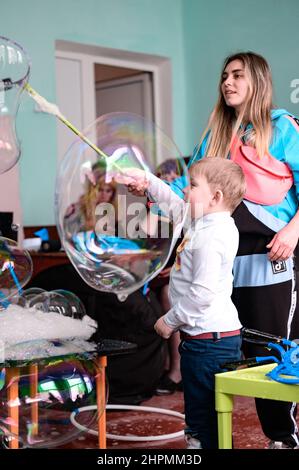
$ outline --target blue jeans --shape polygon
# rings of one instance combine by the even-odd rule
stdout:
[[[213,449],[218,448],[217,415],[215,408],[215,374],[225,370],[220,367],[223,363],[241,359],[241,335],[225,337],[217,341],[202,339],[183,340],[179,346],[179,350],[181,357],[181,371],[184,391],[186,428],[184,432],[189,434],[200,441],[203,449]]]

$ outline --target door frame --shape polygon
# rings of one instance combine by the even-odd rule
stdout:
[[[80,61],[81,67],[81,96],[83,127],[85,128],[96,119],[96,100],[94,64],[102,64],[133,69],[152,73],[153,81],[153,95],[155,122],[169,137],[173,138],[172,115],[172,80],[171,61],[169,58],[160,56],[133,52],[97,46],[92,46],[61,40],[55,41],[55,57]]]

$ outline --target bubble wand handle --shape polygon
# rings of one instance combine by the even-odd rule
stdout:
[[[87,144],[101,156],[105,158],[108,158],[108,156],[100,149],[94,144],[77,129],[62,115],[58,115],[60,116],[57,116],[60,120],[62,122],[71,130],[82,140]]]
[[[27,83],[24,88],[35,101],[37,102],[41,109],[43,111],[54,115],[73,132],[82,140],[88,145],[97,153],[104,158],[108,158],[108,155],[106,154],[94,144],[86,137],[71,123],[66,119],[66,117],[61,114],[57,105],[50,103],[43,97],[40,95]]]

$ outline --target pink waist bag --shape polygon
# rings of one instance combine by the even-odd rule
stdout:
[[[285,197],[287,193],[293,184],[293,176],[291,171],[287,165],[268,154],[260,158],[257,154],[255,147],[241,144],[241,141],[237,141],[237,144],[232,144],[231,159],[241,167],[245,176],[247,189],[244,198],[252,202],[264,205],[272,205],[280,203]]]

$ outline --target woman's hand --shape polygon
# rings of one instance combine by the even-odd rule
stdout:
[[[157,333],[157,334],[166,339],[167,339],[171,336],[174,331],[171,327],[166,324],[164,320],[165,315],[164,315],[158,319],[154,326],[154,328]]]
[[[298,242],[298,228],[290,222],[290,223],[278,232],[275,235],[271,241],[266,247],[270,249],[268,256],[270,261],[286,260],[292,256],[295,248]]]

